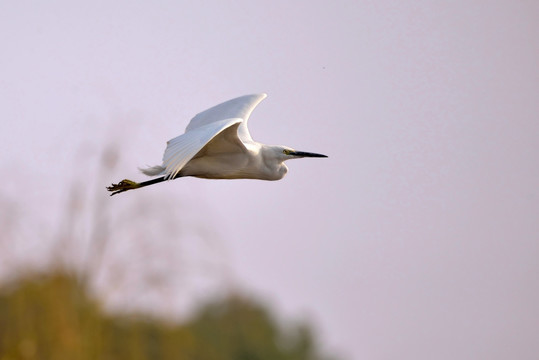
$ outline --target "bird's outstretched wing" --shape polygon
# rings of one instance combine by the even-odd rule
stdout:
[[[173,179],[186,164],[205,146],[215,137],[228,128],[237,124],[241,125],[244,120],[240,118],[229,118],[207,123],[192,129],[181,135],[168,141],[166,149],[163,158],[162,171],[166,179]]]
[[[247,127],[247,122],[250,115],[254,109],[267,95],[263,93],[242,96],[225,102],[215,106],[198,114],[191,120],[186,129],[186,134],[196,129],[214,122],[218,122],[224,119],[238,118],[243,120],[238,129],[238,135],[241,141],[252,141],[252,140]]]

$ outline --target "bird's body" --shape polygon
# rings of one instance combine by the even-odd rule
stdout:
[[[107,188],[113,194],[180,177],[189,176],[211,179],[245,179],[280,180],[287,172],[287,168],[283,161],[294,158],[309,157],[326,157],[325,155],[296,151],[288,147],[277,145],[267,145],[256,142],[252,139],[247,127],[247,122],[252,111],[266,96],[266,94],[254,94],[233,99],[213,107],[196,115],[190,122],[185,133],[167,142],[162,165],[140,170],[148,176],[162,176],[161,178],[139,183],[128,180],[124,180]]]
[[[246,179],[277,180],[281,179],[287,173],[287,168],[284,162],[280,162],[271,161],[271,156],[267,156],[275,152],[264,148],[258,144],[248,144],[245,151],[238,153],[216,152],[210,146],[207,150],[205,148],[185,165],[178,174],[181,176],[191,176],[210,179]]]

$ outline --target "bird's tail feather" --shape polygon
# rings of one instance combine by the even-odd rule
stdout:
[[[165,169],[163,166],[157,165],[155,166],[154,166],[146,168],[139,168],[140,171],[144,174],[148,176],[155,176],[160,175],[164,173]]]

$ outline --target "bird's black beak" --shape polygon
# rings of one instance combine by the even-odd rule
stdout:
[[[292,151],[288,154],[290,155],[298,157],[306,157],[327,158],[328,156],[321,154],[308,152],[298,151]]]

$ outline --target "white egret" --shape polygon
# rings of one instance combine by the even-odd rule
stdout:
[[[196,115],[187,126],[185,133],[168,141],[163,158],[162,165],[155,166],[140,170],[148,176],[162,176],[155,179],[139,183],[126,179],[107,187],[111,195],[186,176],[211,179],[247,179],[278,180],[284,177],[288,169],[284,161],[292,159],[307,157],[328,157],[321,154],[299,151],[286,146],[261,144],[252,139],[247,127],[247,122],[252,111],[268,95],[264,94],[254,94],[236,98],[215,106]]]

